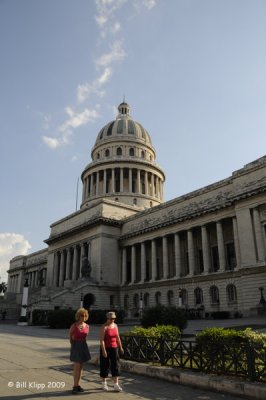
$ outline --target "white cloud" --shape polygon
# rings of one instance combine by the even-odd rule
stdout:
[[[9,261],[14,257],[20,255],[26,255],[31,247],[32,247],[28,241],[23,235],[14,233],[0,233],[0,271],[1,281],[7,281],[7,274],[6,272],[9,268]]]
[[[42,138],[44,143],[49,147],[49,148],[54,149],[58,148],[60,146],[60,142],[59,139],[46,136],[43,136]]]
[[[65,110],[66,112],[70,118],[63,123],[59,128],[60,133],[61,132],[67,132],[70,128],[75,129],[90,122],[92,122],[99,118],[99,114],[97,110],[93,109],[89,109],[87,108],[83,111],[79,113],[74,112],[72,108],[67,106]]]
[[[101,75],[95,80],[91,83],[88,83],[80,84],[77,89],[77,97],[79,102],[81,103],[85,101],[89,96],[89,95],[93,93],[97,95],[99,97],[103,97],[105,94],[105,92],[101,87],[108,82],[112,74],[112,70],[110,67],[106,67]]]
[[[139,12],[144,8],[148,10],[149,12],[156,4],[156,0],[134,0],[133,4],[136,10]]]
[[[110,52],[103,54],[97,61],[96,59],[96,64],[97,66],[106,67],[112,63],[117,61],[121,61],[126,57],[126,53],[123,47],[122,41],[115,41],[111,47]]]

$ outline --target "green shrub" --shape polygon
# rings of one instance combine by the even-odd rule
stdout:
[[[178,327],[170,325],[158,325],[151,327],[147,328],[139,327],[135,327],[130,331],[125,333],[126,335],[130,336],[134,336],[155,337],[160,337],[168,339],[175,339],[180,337],[180,330]]]
[[[178,327],[182,331],[187,325],[187,318],[186,313],[182,310],[172,306],[167,307],[162,305],[159,305],[154,307],[148,308],[144,310],[141,320],[141,325],[145,328],[158,325],[170,325]]]
[[[50,328],[57,329],[68,329],[75,320],[75,311],[71,309],[61,309],[57,310],[53,310],[48,312],[47,321]]]
[[[48,311],[46,310],[40,310],[36,309],[32,311],[32,325],[39,326],[43,326],[48,325]]]

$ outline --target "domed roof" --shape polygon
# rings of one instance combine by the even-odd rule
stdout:
[[[99,145],[102,142],[109,139],[114,138],[118,139],[126,136],[130,139],[139,139],[144,143],[148,145],[152,146],[152,144],[150,136],[146,129],[139,123],[133,120],[129,114],[130,108],[128,104],[123,101],[118,107],[119,112],[116,120],[110,122],[103,127],[97,136],[95,146]]]

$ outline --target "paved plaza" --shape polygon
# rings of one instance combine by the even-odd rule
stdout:
[[[72,382],[72,364],[69,360],[69,343],[66,330],[54,330],[42,327],[21,327],[7,321],[0,321],[0,399],[17,400],[54,399],[63,398],[72,399],[78,396],[71,394]],[[242,397],[204,390],[139,375],[123,373],[121,379],[121,384],[124,389],[123,393],[117,393],[112,390],[110,379],[110,392],[102,392],[98,369],[95,365],[87,364],[83,375],[82,386],[86,389],[85,393],[77,395],[82,398],[97,400],[104,399],[109,400],[118,398],[131,400],[138,399],[167,400],[167,399],[184,400],[240,400]],[[98,326],[92,326],[88,341],[93,356],[98,355]],[[232,320],[223,321],[221,324],[239,325],[249,323],[255,325],[265,325],[265,319],[247,320],[237,320],[237,324]],[[208,321],[190,321],[186,331],[189,333],[203,329]],[[121,326],[120,331],[131,329],[129,327]],[[215,324],[220,325],[219,321]]]

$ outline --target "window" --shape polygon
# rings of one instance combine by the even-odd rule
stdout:
[[[119,148],[117,148],[117,153],[116,151],[117,156],[121,156],[122,154],[122,150],[119,146]]]
[[[134,156],[134,148],[130,148],[129,151],[129,156]]]
[[[169,290],[167,293],[168,304],[169,306],[173,306],[174,304],[174,294],[172,290]]]
[[[161,303],[161,293],[160,292],[156,292],[155,297],[155,299],[156,305],[160,305]]]
[[[139,295],[137,294],[135,294],[133,300],[134,306],[135,308],[139,308]]]
[[[144,158],[145,156],[145,155],[144,151],[141,151],[141,158]]]
[[[226,289],[227,293],[227,299],[229,303],[233,303],[237,302],[237,293],[236,288],[234,284],[229,284]]]
[[[198,287],[198,289],[197,287],[194,291],[195,303],[195,305],[199,305],[203,303],[203,296],[202,289]]]
[[[144,307],[149,307],[149,293],[145,293],[144,296]]]
[[[211,286],[210,289],[210,299],[212,304],[218,304],[219,302],[219,291],[217,287],[215,286]]]
[[[187,305],[188,303],[188,297],[187,290],[185,289],[181,289],[181,295],[182,305]]]
[[[106,149],[105,152],[105,156],[108,157],[110,156],[110,152],[109,149]]]

